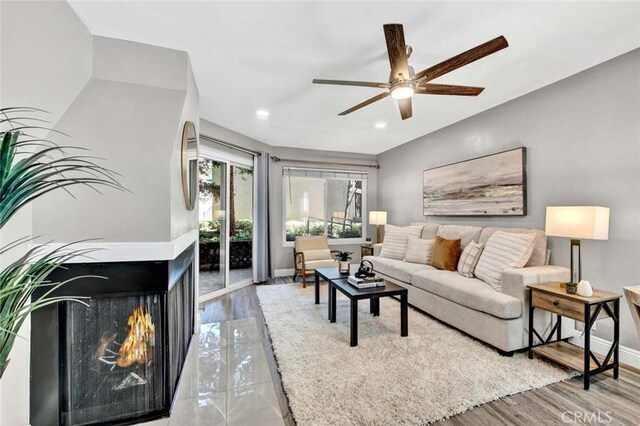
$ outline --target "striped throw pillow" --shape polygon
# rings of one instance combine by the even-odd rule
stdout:
[[[430,260],[431,254],[434,245],[435,239],[428,240],[420,238],[413,237],[409,237],[405,256],[403,260],[406,262],[422,264],[428,264]]]
[[[406,254],[407,246],[409,237],[420,237],[422,232],[422,226],[411,226],[401,227],[387,224],[385,227],[385,231],[382,249],[381,248],[380,257],[403,260]]]
[[[472,241],[465,247],[461,255],[457,268],[458,273],[464,277],[473,278],[475,269],[480,257],[483,250],[483,244]]]
[[[496,231],[488,240],[478,262],[474,273],[476,277],[486,282],[498,291],[501,291],[501,274],[503,270],[513,268],[521,268],[526,264],[533,251],[536,234],[519,234],[500,231]]]

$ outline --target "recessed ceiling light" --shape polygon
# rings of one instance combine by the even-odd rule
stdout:
[[[256,116],[259,118],[263,119],[267,119],[269,116],[269,111],[264,109],[259,109],[257,110],[256,111]]]
[[[373,126],[377,129],[382,129],[386,128],[386,123],[384,122],[378,122]]]

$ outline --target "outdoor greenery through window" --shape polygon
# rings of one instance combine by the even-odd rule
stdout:
[[[199,171],[200,175],[199,186],[200,210],[200,242],[220,242],[220,229],[225,209],[221,197],[221,186],[223,178],[223,163],[208,159],[201,159],[199,163]],[[253,211],[252,179],[253,169],[245,168],[231,165],[230,174],[229,221],[229,231],[230,241],[252,241],[252,221]]]
[[[285,222],[286,241],[294,241],[297,235],[320,235],[324,234],[333,239],[359,239],[364,237],[362,224],[363,212],[366,207],[365,195],[367,173],[361,172],[333,171],[313,169],[284,168],[283,173],[285,197]]]

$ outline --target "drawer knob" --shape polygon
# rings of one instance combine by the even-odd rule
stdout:
[[[559,302],[557,301],[553,301],[553,305],[556,306],[560,305],[559,304]]]

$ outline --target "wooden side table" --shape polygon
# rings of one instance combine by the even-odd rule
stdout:
[[[361,247],[361,259],[365,257],[366,256],[373,256],[373,246],[369,244],[359,246]]]
[[[529,358],[533,359],[533,353],[545,357],[565,366],[582,372],[584,380],[584,389],[589,390],[591,376],[612,369],[614,379],[618,379],[619,371],[619,332],[620,300],[622,296],[617,294],[598,290],[594,290],[592,297],[585,297],[566,293],[563,283],[555,282],[527,286],[529,290],[529,342],[528,352]],[[594,354],[590,349],[591,329],[596,320],[611,318],[614,322],[614,339],[606,357]],[[584,349],[564,341],[561,332],[563,316],[569,318],[584,322]],[[548,336],[544,338],[534,328],[534,309],[540,309],[557,314],[556,321]],[[534,344],[534,336],[538,339],[540,343]]]

